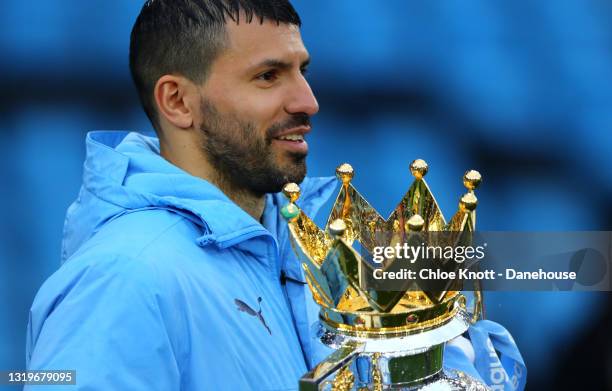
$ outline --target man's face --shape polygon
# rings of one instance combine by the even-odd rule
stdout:
[[[305,158],[309,149],[304,137],[310,130],[310,117],[318,112],[318,104],[303,74],[309,58],[297,26],[266,21],[261,25],[255,19],[252,23],[236,24],[230,21],[226,26],[229,40],[228,46],[213,63],[208,78],[201,89],[201,118],[197,119],[202,133],[202,142],[204,150],[213,165],[221,175],[220,179],[259,194],[279,191],[286,182],[301,182],[306,174]]]

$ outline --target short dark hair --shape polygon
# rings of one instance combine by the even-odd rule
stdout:
[[[179,74],[197,83],[205,81],[212,63],[224,48],[227,42],[225,26],[227,17],[239,24],[241,14],[249,24],[255,18],[262,24],[264,20],[301,26],[301,21],[298,14],[288,0],[148,0],[144,5],[131,31],[129,62],[131,73],[143,107],[154,128],[159,131],[158,115],[153,96],[153,89],[158,79],[165,74]]]

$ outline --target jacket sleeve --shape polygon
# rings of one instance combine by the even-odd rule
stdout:
[[[164,313],[161,295],[155,271],[144,262],[120,256],[110,256],[88,262],[83,259],[71,259],[42,286],[33,303],[28,326],[26,359],[28,370],[76,370],[76,386],[66,387],[72,390],[180,390],[180,371],[175,355],[175,339],[169,331],[173,329]],[[32,389],[40,390],[45,388],[32,385]],[[58,386],[49,386],[54,390],[59,390]]]

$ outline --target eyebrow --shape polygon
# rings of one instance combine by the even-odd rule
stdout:
[[[292,68],[292,63],[276,59],[267,59],[250,68],[252,69],[256,69],[264,67],[277,68],[282,70],[286,70]],[[309,57],[300,64],[300,68],[308,66],[310,62],[310,57]]]

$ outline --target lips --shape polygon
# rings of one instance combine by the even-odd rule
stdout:
[[[301,134],[291,134],[289,135],[281,136],[276,139],[282,140],[291,141],[304,141],[304,136]]]
[[[289,152],[301,154],[307,154],[308,150],[308,145],[305,139],[305,135],[310,131],[310,127],[300,127],[298,128],[290,129],[273,138],[274,145],[275,144]]]

